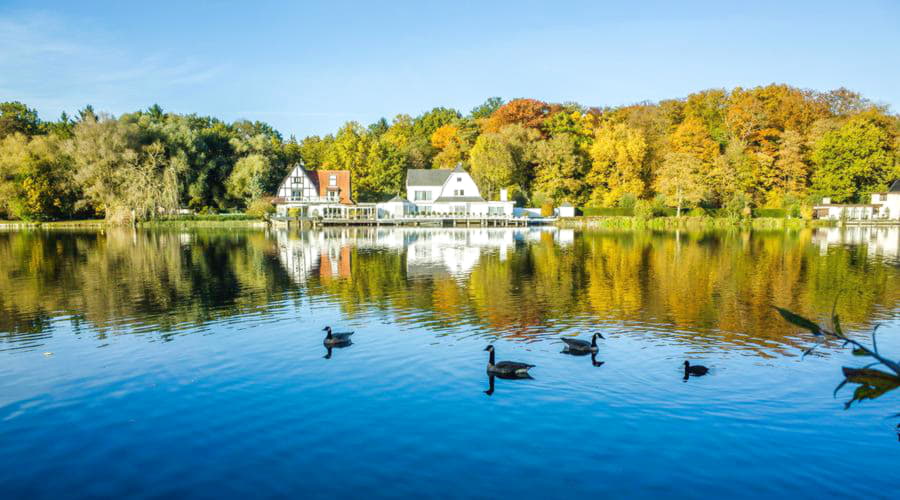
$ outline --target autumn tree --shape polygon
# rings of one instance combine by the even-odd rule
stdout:
[[[550,107],[547,103],[533,99],[520,98],[512,100],[497,109],[490,116],[485,122],[483,128],[485,133],[497,132],[505,126],[513,124],[518,124],[530,128],[538,128],[550,112]]]
[[[573,135],[566,133],[557,133],[547,140],[539,141],[535,148],[536,174],[533,186],[533,191],[557,205],[567,200],[576,205],[583,205],[587,200],[587,184],[585,180],[586,173],[589,169],[589,164],[585,156],[579,149],[578,142]]]
[[[705,166],[701,160],[689,154],[683,153],[669,153],[666,157],[655,183],[656,190],[665,196],[667,203],[677,209],[676,213],[680,217],[682,208],[686,205],[700,202],[704,195],[702,170]]]
[[[647,173],[644,162],[647,146],[642,133],[622,123],[606,123],[597,130],[590,153],[593,162],[587,180],[592,189],[591,201],[605,206],[614,206],[627,194],[639,198],[645,193]]]
[[[719,153],[719,144],[710,137],[708,128],[699,117],[689,116],[675,129],[670,138],[671,150],[675,152],[688,154],[693,156],[709,166],[714,163]]]
[[[533,165],[534,143],[540,135],[537,131],[518,125],[509,125],[497,133],[485,133],[479,136],[470,153],[470,164],[473,177],[485,196],[492,197],[496,195],[499,189],[515,185],[527,191],[533,178]]]
[[[434,157],[433,164],[435,168],[446,168],[454,166],[458,163],[463,161],[467,149],[465,143],[460,135],[460,128],[452,124],[447,124],[438,128],[431,137],[431,145],[439,150],[438,154]]]

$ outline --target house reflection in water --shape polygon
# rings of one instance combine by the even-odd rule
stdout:
[[[306,283],[311,276],[317,275],[323,282],[337,277],[348,279],[351,275],[351,244],[348,235],[337,232],[307,232],[291,234],[286,231],[276,231],[279,253],[279,260],[295,282],[300,283]]]
[[[848,226],[844,227],[817,228],[813,236],[813,242],[818,245],[821,255],[826,255],[830,246],[866,246],[869,258],[877,257],[886,260],[900,261],[900,226]]]
[[[554,227],[504,228],[459,228],[353,227],[349,228],[326,228],[320,231],[291,232],[284,230],[276,232],[281,263],[297,283],[304,283],[312,276],[317,275],[322,279],[351,276],[352,247],[358,250],[379,250],[405,254],[406,278],[464,277],[471,273],[484,253],[496,252],[501,261],[505,261],[509,253],[514,251],[517,244],[545,241],[550,241],[563,246],[571,244],[574,236],[572,230],[559,230]]]

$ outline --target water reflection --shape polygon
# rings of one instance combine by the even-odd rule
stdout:
[[[818,228],[813,236],[813,240],[819,247],[821,255],[828,255],[829,248],[837,246],[847,246],[851,247],[862,246],[866,248],[866,257],[876,259],[881,259],[894,264],[900,263],[900,226],[848,226],[846,227]]]
[[[793,232],[578,232],[553,228],[481,229],[419,228],[336,228],[319,231],[192,231],[20,232],[0,233],[0,338],[7,348],[36,348],[61,320],[102,340],[109,334],[153,332],[168,341],[203,324],[238,317],[263,321],[304,301],[337,306],[346,321],[372,314],[398,324],[442,334],[464,331],[489,337],[531,340],[577,329],[615,328],[632,335],[703,346],[729,344],[766,356],[794,351],[801,344],[794,329],[772,314],[770,305],[776,303],[807,315],[830,308],[837,290],[843,290],[839,313],[848,326],[866,326],[875,320],[895,317],[900,299],[900,268],[890,258],[897,255],[898,228],[804,230]]]

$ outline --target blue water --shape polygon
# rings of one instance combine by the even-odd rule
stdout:
[[[409,242],[393,249],[344,238],[358,264],[345,272],[321,258],[301,280],[283,257],[285,242],[309,245],[308,235],[252,238],[210,235],[205,246],[180,238],[181,251],[208,255],[228,245],[232,253],[207,270],[209,280],[240,268],[243,277],[226,299],[195,287],[166,307],[129,308],[127,304],[173,293],[180,283],[197,283],[197,276],[152,282],[139,294],[121,283],[122,295],[107,295],[102,321],[92,309],[66,310],[57,299],[49,310],[0,308],[13,322],[0,347],[0,498],[476,497],[566,498],[593,495],[693,498],[826,497],[895,498],[900,479],[900,451],[894,414],[900,410],[895,393],[843,409],[852,389],[831,396],[843,366],[861,366],[860,359],[832,344],[801,360],[808,338],[801,333],[741,332],[726,335],[707,325],[707,317],[677,319],[677,305],[668,305],[670,319],[598,316],[554,306],[540,312],[542,324],[492,323],[493,313],[473,302],[460,306],[459,318],[440,319],[448,288],[473,295],[479,269],[501,252],[538,260],[540,240],[519,239],[509,248],[483,247],[472,264],[458,265],[458,255],[434,259],[430,275],[409,267],[388,294],[348,292],[375,281],[359,263],[367,253],[388,258],[409,252]],[[900,353],[896,262],[878,258],[850,272],[889,271],[887,285],[866,314],[883,323],[878,340],[883,353]],[[61,289],[65,270],[39,277],[0,266],[5,275],[41,301],[94,293],[89,289]],[[489,396],[485,347],[491,341],[499,358],[534,363],[533,380],[499,380]],[[564,356],[557,335],[603,331],[597,367],[586,357]],[[112,244],[87,236],[43,236],[50,241],[85,238],[59,268],[74,270]],[[355,329],[354,344],[325,356],[321,328]],[[683,381],[681,363],[686,358],[713,368],[709,376]],[[828,259],[839,247],[822,254],[810,241],[797,240],[805,259]],[[622,235],[587,236],[577,233],[573,245],[616,242]],[[557,285],[527,281],[529,293],[558,293]],[[504,318],[534,316],[501,301],[497,295]],[[410,306],[426,292],[436,297],[431,308]],[[553,252],[569,252],[558,238],[542,241]],[[117,272],[137,274],[138,263],[130,261]],[[24,332],[22,322],[42,326]],[[153,248],[170,245],[162,236]],[[257,255],[242,263],[235,255]]]

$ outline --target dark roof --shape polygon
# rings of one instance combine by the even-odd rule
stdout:
[[[404,198],[402,198],[398,195],[395,195],[394,197],[389,200],[388,199],[388,203],[393,202],[407,202],[409,201]]]
[[[889,189],[888,192],[893,193],[900,193],[900,179],[896,180],[895,180]]]
[[[485,201],[482,197],[478,196],[446,196],[437,198],[434,202],[481,202]]]
[[[445,169],[409,169],[407,172],[407,185],[424,186],[443,186],[445,182],[452,172],[451,170]]]

